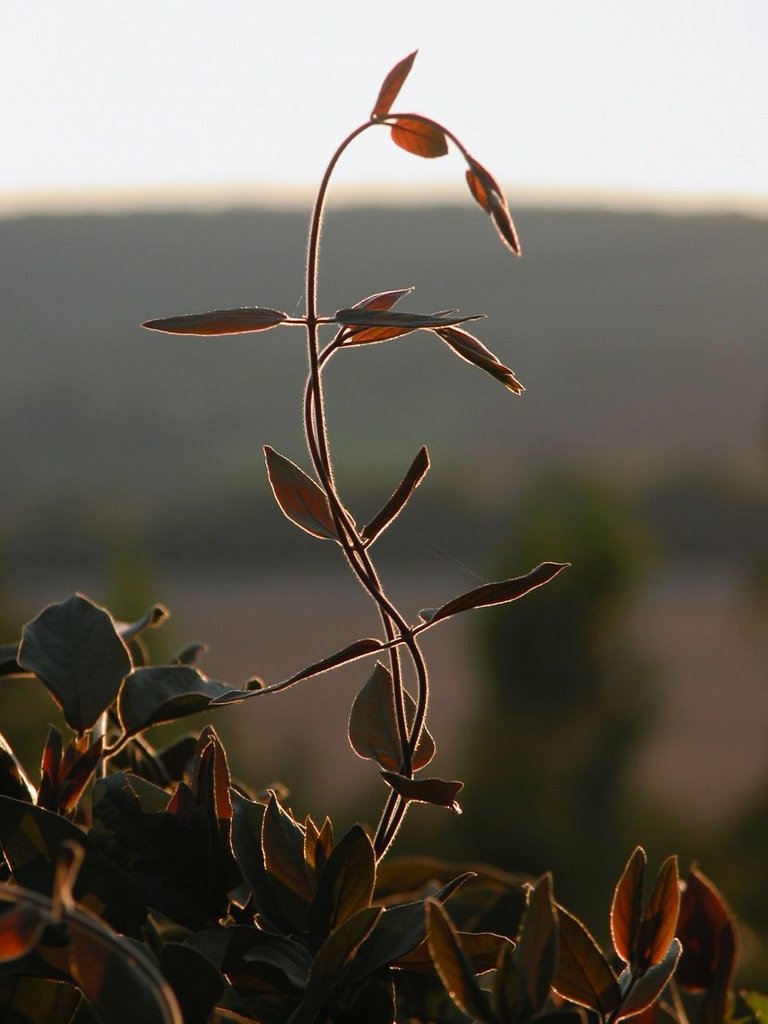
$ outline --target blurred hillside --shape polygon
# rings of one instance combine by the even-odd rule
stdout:
[[[424,311],[454,307],[489,314],[476,332],[519,376],[529,390],[518,400],[456,358],[432,335],[416,335],[339,358],[328,374],[329,415],[342,485],[356,496],[361,516],[376,510],[423,442],[429,446],[434,468],[405,524],[466,556],[485,552],[508,525],[511,507],[527,478],[553,465],[590,469],[632,487],[676,554],[743,556],[764,536],[766,436],[768,432],[768,268],[765,221],[735,216],[666,216],[643,213],[525,210],[518,216],[524,259],[514,261],[494,240],[486,219],[470,208],[433,208],[420,210],[346,209],[330,213],[321,264],[321,309],[329,313],[379,289],[418,285],[403,307]],[[306,214],[244,210],[212,214],[180,213],[19,218],[0,221],[0,312],[3,338],[0,467],[4,488],[0,549],[12,567],[98,563],[113,546],[137,546],[161,563],[247,561],[306,552],[273,509],[262,469],[261,446],[265,441],[306,465],[298,404],[306,370],[301,332],[289,329],[218,340],[168,338],[138,328],[149,317],[253,303],[301,311]],[[412,559],[413,548],[393,539],[393,556]]]

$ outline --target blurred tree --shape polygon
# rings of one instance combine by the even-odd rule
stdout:
[[[487,680],[485,703],[472,730],[464,776],[467,783],[466,815],[455,832],[463,854],[486,859],[509,869],[539,873],[552,868],[558,881],[558,896],[589,918],[593,894],[602,907],[605,891],[634,843],[641,841],[626,780],[634,753],[649,724],[655,699],[647,663],[625,638],[626,617],[649,562],[649,538],[617,491],[593,481],[563,477],[540,482],[523,501],[514,535],[500,555],[494,578],[516,575],[525,568],[547,559],[571,561],[572,567],[549,586],[512,605],[493,609],[478,620],[477,661]]]

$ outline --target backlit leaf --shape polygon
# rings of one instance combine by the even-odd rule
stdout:
[[[632,961],[642,918],[643,906],[643,883],[647,860],[644,849],[637,847],[631,856],[615,889],[610,915],[610,925],[613,944],[617,953],[626,964]]]
[[[596,1010],[603,1018],[613,1013],[621,1004],[621,992],[614,973],[591,935],[580,921],[562,908],[557,907],[559,942],[558,960],[553,986],[558,994],[578,1004]]]
[[[693,866],[688,873],[682,895],[676,936],[681,940],[683,951],[676,975],[676,981],[684,989],[691,992],[705,991],[712,984],[721,955],[720,944],[725,928],[733,925],[732,913],[722,895],[708,877]]]
[[[635,1015],[650,1007],[662,992],[674,973],[681,954],[682,947],[678,939],[673,939],[665,955],[642,975],[635,977],[627,995],[614,1019],[616,1022]]]
[[[545,562],[523,576],[499,582],[487,584],[472,590],[446,603],[435,610],[423,611],[420,615],[427,621],[418,630],[422,630],[443,619],[455,614],[469,610],[514,601],[551,580],[570,564]]]
[[[354,825],[334,847],[317,879],[317,891],[309,912],[309,919],[317,935],[324,937],[360,910],[370,905],[375,882],[375,856],[370,839],[360,825]]]
[[[359,757],[376,760],[381,767],[396,772],[401,766],[402,754],[397,727],[392,676],[384,665],[378,662],[371,676],[354,701],[350,716],[348,731],[351,746]],[[411,762],[415,771],[430,763],[435,751],[435,743],[429,731],[424,727]],[[415,712],[415,703],[408,693],[404,692],[407,725],[411,725]]]
[[[324,491],[296,465],[270,447],[265,445],[264,450],[269,480],[277,502],[286,517],[306,532],[321,539],[337,539],[337,534],[327,497]]]
[[[485,995],[474,978],[473,970],[466,957],[455,929],[446,912],[438,902],[430,899],[426,901],[426,928],[429,950],[436,968],[446,990],[455,1004],[473,1020],[493,1022],[493,1017]]]
[[[213,700],[233,690],[229,684],[209,680],[199,671],[191,667],[170,665],[148,667],[136,669],[127,676],[120,692],[118,703],[120,719],[127,735],[135,735],[152,725],[173,721],[205,710]]]
[[[383,770],[381,774],[387,783],[401,796],[410,801],[423,802],[445,807],[461,814],[461,809],[456,799],[457,794],[463,787],[463,781],[448,781],[437,778],[417,779],[410,779],[395,772]]]
[[[638,965],[645,969],[661,961],[666,955],[676,931],[680,905],[680,893],[677,858],[672,856],[662,864],[649,903],[643,914],[638,937]]]
[[[434,158],[446,155],[448,151],[447,139],[443,130],[433,123],[410,117],[402,117],[396,119],[391,128],[391,137],[398,146],[411,153],[426,158]]]
[[[380,90],[371,114],[371,119],[379,119],[384,117],[388,114],[404,83],[411,69],[418,51],[415,50],[395,65],[386,76]]]
[[[353,345],[378,342],[401,336],[419,329],[433,329],[454,326],[461,323],[484,318],[480,314],[462,317],[454,314],[422,314],[376,309],[343,308],[337,311],[335,315],[336,322],[350,328],[357,328],[356,332],[347,340],[346,344]]]
[[[140,635],[148,629],[158,628],[170,617],[170,613],[166,607],[161,604],[156,604],[147,610],[141,618],[132,623],[116,622],[116,629],[124,641],[132,639]]]
[[[513,371],[500,362],[497,357],[476,338],[467,332],[456,327],[440,328],[435,333],[443,340],[464,360],[480,368],[500,382],[509,390],[516,394],[521,394],[525,389],[515,376]]]
[[[507,937],[488,932],[467,932],[457,931],[457,938],[474,975],[482,974],[496,968],[502,952],[507,948],[513,948],[513,944]],[[398,968],[421,974],[434,974],[436,969],[426,938],[421,944],[409,953],[399,958],[394,965]]]
[[[548,997],[557,961],[557,927],[553,903],[551,875],[545,874],[530,891],[523,927],[515,955],[521,969],[525,993],[532,1013],[538,1013],[543,1007]]]
[[[353,309],[384,310],[390,310],[399,300],[413,291],[415,287],[411,286],[403,289],[392,290],[373,294],[354,304]]]
[[[382,912],[381,907],[369,907],[361,910],[333,931],[318,951],[309,974],[306,990],[300,1006],[290,1020],[291,1024],[311,1024],[334,988],[343,977],[358,949],[372,931]]]
[[[518,256],[521,254],[520,242],[502,189],[496,180],[485,167],[473,158],[468,157],[467,183],[474,198],[491,217],[498,234],[505,245]]]
[[[226,310],[217,310],[196,314],[183,315],[146,321],[141,326],[148,329],[165,333],[204,336],[215,336],[263,331],[272,328],[288,319],[287,314],[273,309],[257,307],[244,307]]]
[[[39,677],[61,708],[68,725],[79,734],[93,726],[102,712],[115,700],[122,681],[132,667],[128,652],[108,612],[77,593],[62,603],[49,605],[34,619],[25,625],[18,657],[21,665]]]
[[[294,893],[307,904],[313,899],[313,893],[307,876],[303,852],[304,842],[304,833],[300,826],[282,807],[274,794],[272,794],[263,818],[262,844],[265,866],[268,874]]]
[[[398,516],[413,492],[421,482],[429,468],[429,458],[427,450],[423,445],[402,481],[381,510],[361,531],[361,536],[369,545]]]
[[[11,797],[26,802],[35,802],[37,795],[36,790],[29,780],[23,767],[15,755],[10,745],[0,732],[0,795]]]
[[[39,910],[35,907],[20,903],[10,909],[0,913],[0,963],[21,958],[35,946],[45,927],[46,923]]]

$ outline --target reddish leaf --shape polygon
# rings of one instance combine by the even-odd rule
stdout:
[[[432,123],[409,117],[397,118],[392,126],[391,135],[394,142],[406,151],[424,158],[434,158],[446,155],[448,151],[447,139],[442,129]]]
[[[457,932],[457,937],[474,975],[485,973],[496,968],[502,952],[508,948],[513,948],[513,944],[507,937],[488,932]],[[425,974],[434,974],[436,969],[429,951],[428,941],[426,939],[415,948],[397,959],[391,966],[404,969],[414,973]]]
[[[616,952],[626,964],[632,962],[642,918],[643,900],[643,882],[647,859],[644,850],[638,846],[633,852],[615,889],[610,915],[610,923],[612,939]]]
[[[548,997],[557,960],[557,926],[552,895],[552,879],[550,874],[545,874],[530,892],[523,928],[516,951],[516,957],[522,972],[524,989],[532,1014],[538,1013],[543,1007]]]
[[[269,480],[277,502],[286,517],[306,532],[321,539],[336,539],[337,536],[327,497],[323,490],[297,466],[270,447],[265,445],[264,450]]]
[[[497,357],[476,338],[467,332],[455,327],[447,327],[435,331],[461,358],[487,372],[515,394],[521,394],[525,389],[515,376],[513,371],[500,362]]]
[[[660,868],[655,887],[648,905],[643,914],[638,937],[637,954],[637,964],[643,971],[661,961],[666,955],[676,931],[680,905],[680,893],[677,858],[673,856],[665,861]]]
[[[508,580],[484,585],[454,599],[436,609],[425,610],[420,613],[425,622],[423,626],[417,627],[420,631],[449,616],[472,609],[511,602],[550,581],[571,563],[542,563],[526,575]]]
[[[307,875],[303,852],[304,842],[304,832],[289,813],[284,810],[272,792],[263,818],[262,835],[262,845],[265,866],[269,875],[307,903],[313,899],[313,893]]]
[[[287,320],[287,314],[273,309],[257,307],[243,307],[226,310],[216,310],[203,313],[183,315],[146,321],[141,326],[148,329],[165,333],[204,336],[217,336],[241,333],[251,333],[270,329]]]
[[[502,189],[490,172],[472,157],[468,157],[469,167],[465,175],[471,192],[475,199],[491,217],[503,243],[517,255],[521,254],[519,239]]]
[[[578,1004],[596,1010],[604,1019],[620,1007],[622,996],[616,977],[592,936],[581,922],[562,908],[558,906],[559,938],[559,956],[553,986],[558,994]]]
[[[418,51],[415,50],[392,68],[385,78],[380,90],[371,114],[371,120],[384,118],[389,112],[411,69]]]
[[[382,770],[381,775],[390,786],[401,796],[410,801],[415,801],[433,804],[453,810],[457,813],[461,813],[461,809],[455,798],[464,785],[462,781],[448,781],[437,778],[418,779],[410,779],[395,772]]]
[[[735,931],[731,911],[719,891],[705,875],[692,867],[688,874],[682,895],[677,934],[683,945],[683,952],[675,979],[681,987],[690,992],[703,992],[712,985],[719,964],[722,958],[721,944],[727,927]]]
[[[677,939],[673,939],[664,957],[640,976],[635,976],[629,992],[614,1019],[617,1022],[642,1012],[652,1005],[662,992],[674,973],[681,954],[681,944]]]
[[[411,286],[407,288],[376,293],[354,304],[353,309],[384,310],[389,310],[403,297],[413,291],[415,287]]]
[[[20,958],[33,948],[45,927],[45,923],[39,911],[35,907],[19,904],[0,914],[0,963]]]
[[[718,959],[711,984],[704,996],[699,1015],[700,1024],[721,1024],[730,1016],[727,1012],[733,975],[735,970],[738,948],[738,938],[734,922],[731,920],[722,928],[718,943]]]
[[[446,990],[455,1004],[473,1020],[492,1021],[493,1017],[486,997],[475,980],[472,968],[462,948],[461,942],[453,925],[443,907],[436,900],[428,899],[426,903],[426,922],[428,947],[436,968]]]
[[[369,545],[395,519],[425,475],[430,466],[427,448],[423,446],[420,450],[402,481],[381,510],[361,531],[361,536]]]
[[[441,314],[420,314],[373,309],[360,309],[355,307],[337,310],[335,320],[342,325],[356,329],[345,344],[351,345],[376,343],[405,335],[419,329],[431,329],[450,326],[469,321],[483,318],[478,315],[463,317]]]
[[[350,743],[355,753],[362,758],[376,760],[382,768],[397,771],[401,766],[402,755],[397,724],[392,677],[388,669],[378,662],[371,676],[356,698],[351,709],[348,731]],[[430,762],[435,752],[435,743],[428,730],[424,727],[411,762],[415,771],[422,768]],[[415,712],[415,704],[409,694],[405,691],[406,717],[408,726],[412,723]]]

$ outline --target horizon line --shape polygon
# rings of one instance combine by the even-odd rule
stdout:
[[[242,208],[291,210],[308,209],[314,200],[315,191],[311,186],[241,183],[215,184],[21,189],[0,191],[0,219],[40,215],[114,214],[180,211],[218,212]],[[512,208],[567,209],[595,209],[625,212],[645,212],[682,215],[713,214],[738,214],[760,218],[768,217],[768,194],[659,191],[609,187],[560,187],[521,185],[507,190]],[[401,183],[388,184],[372,182],[363,184],[344,184],[337,186],[332,195],[333,205],[349,208],[369,206],[396,207],[424,207],[446,205],[462,205],[470,198],[465,188],[450,184],[426,186]]]

